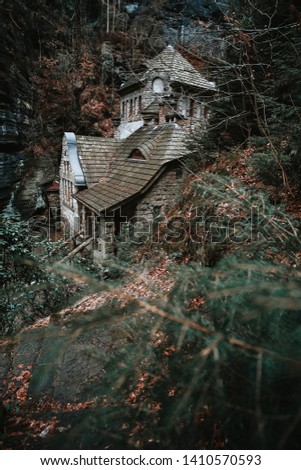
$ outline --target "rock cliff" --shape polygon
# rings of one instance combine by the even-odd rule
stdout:
[[[59,147],[63,131],[74,130],[87,134],[109,135],[112,130],[112,118],[118,106],[118,98],[111,98],[124,78],[115,65],[115,77],[106,77],[105,66],[99,59],[101,44],[106,42],[118,49],[121,37],[125,41],[123,51],[117,50],[119,69],[126,72],[133,61],[141,59],[154,47],[162,47],[169,42],[176,46],[179,42],[186,48],[196,47],[197,53],[216,54],[220,44],[220,27],[229,2],[225,1],[203,0],[152,2],[143,1],[129,2],[118,2],[120,10],[118,14],[112,10],[111,17],[107,17],[107,9],[99,9],[99,3],[93,0],[83,2],[55,0],[42,2],[38,0],[6,0],[0,3],[0,38],[2,46],[0,52],[0,212],[12,201],[24,218],[28,218],[35,213],[42,186],[53,179],[57,172],[60,153]],[[143,33],[150,11],[155,12],[153,29],[144,38]],[[129,51],[135,48],[142,52],[130,58]],[[126,40],[133,42],[129,50]],[[95,105],[100,111],[96,116]],[[114,37],[121,31],[122,36]],[[220,26],[214,30],[216,22]],[[133,38],[137,35],[137,45]]]
[[[32,131],[36,109],[34,104],[35,100],[35,90],[30,78],[30,71],[37,54],[37,40],[34,22],[35,12],[27,2],[9,0],[0,4],[0,40],[2,45],[0,53],[0,80],[1,84],[0,91],[0,211],[6,208],[15,192],[14,202],[23,216],[28,217],[34,213],[40,185],[50,180],[53,176],[52,167],[34,159],[30,147],[32,139]],[[15,183],[20,182],[17,191]]]
[[[14,18],[14,13],[9,2],[5,2],[0,5],[0,19],[1,23],[0,34],[1,49],[0,54],[0,79],[1,83],[0,94],[0,206],[6,206],[12,186],[21,178],[24,171],[26,159],[26,133],[32,119],[31,88],[28,78],[27,69],[27,60],[29,45],[28,36],[27,18],[23,16],[19,15]],[[19,5],[22,11],[24,9]]]

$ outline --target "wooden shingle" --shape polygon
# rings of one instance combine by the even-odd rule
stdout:
[[[105,210],[110,209],[130,198],[143,192],[156,178],[161,172],[168,162],[181,158],[187,151],[185,143],[186,134],[176,123],[168,123],[157,126],[148,126],[142,127],[132,134],[126,140],[119,142],[119,147],[116,151],[116,155],[109,171],[104,175],[99,175],[100,181],[88,188],[76,194],[76,199],[96,212],[99,213]],[[129,158],[133,149],[140,149],[146,160],[136,160]],[[104,139],[106,144],[108,139]]]
[[[120,89],[121,94],[126,92],[124,91],[131,87],[141,87],[147,80],[150,75],[153,75],[154,71],[166,71],[170,76],[170,82],[176,84],[185,85],[202,90],[213,91],[217,90],[215,84],[209,81],[197,70],[177,51],[173,47],[169,45],[158,55],[146,63],[147,70],[144,72],[130,77],[128,81],[123,84]]]
[[[87,186],[89,187],[96,183],[108,173],[110,172],[110,168],[118,152],[120,146],[120,142],[118,139],[97,137],[76,136],[78,156],[85,176]]]

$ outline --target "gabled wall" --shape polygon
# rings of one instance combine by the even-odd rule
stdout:
[[[78,203],[73,196],[78,191],[78,187],[75,184],[75,180],[69,156],[69,151],[66,136],[63,137],[62,154],[59,172],[60,180],[60,196],[61,218],[61,223],[66,236],[73,236],[79,229],[79,224]]]

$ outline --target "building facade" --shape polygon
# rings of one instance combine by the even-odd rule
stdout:
[[[205,127],[209,114],[208,103],[216,89],[215,83],[207,80],[178,52],[171,46],[167,46],[159,55],[146,63],[146,71],[136,75],[132,75],[120,88],[120,109],[121,123],[118,130],[119,138],[125,138],[144,124],[146,111],[156,103],[158,107],[158,113],[152,116],[153,123],[177,122],[188,131],[194,130],[198,126]]]
[[[72,133],[64,133],[60,171],[60,193],[61,215],[66,231],[73,237],[79,233],[79,242],[90,238],[94,261],[101,264],[104,259],[116,254],[115,238],[121,235],[123,223],[130,223],[137,226],[136,235],[151,236],[153,221],[165,214],[178,193],[181,179],[181,163],[187,154],[187,135],[198,127],[205,128],[208,115],[208,104],[216,90],[214,83],[208,81],[178,52],[172,46],[167,46],[158,56],[147,62],[145,71],[138,75],[132,75],[120,89],[120,123],[116,131],[115,138],[109,138],[78,136]]]

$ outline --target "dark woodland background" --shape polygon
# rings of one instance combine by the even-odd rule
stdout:
[[[2,398],[0,440],[3,448],[216,449],[296,449],[300,448],[301,264],[300,227],[301,203],[301,140],[300,133],[301,89],[301,6],[298,0],[185,1],[61,0],[1,1],[0,95],[1,313],[0,317]],[[193,135],[186,169],[189,173],[168,216],[183,219],[182,230],[196,234],[197,246],[192,237],[163,236],[159,247],[148,241],[120,246],[119,256],[99,271],[82,259],[62,270],[55,264],[66,249],[63,241],[51,242],[27,223],[33,216],[47,216],[48,202],[43,189],[57,179],[63,131],[111,137],[119,111],[118,90],[129,74],[141,70],[146,59],[161,51],[166,44],[172,44],[209,79],[216,81],[219,92],[211,104],[211,115],[206,135]],[[83,383],[80,394],[67,399],[70,377],[60,377],[50,392],[46,385],[62,368],[67,349],[82,335],[88,338],[89,352],[76,348],[77,365],[73,377],[81,387],[80,370],[84,370],[90,357],[99,365],[102,375],[97,384]],[[214,224],[198,226],[199,220],[192,207]],[[101,332],[102,347],[89,337],[93,330]],[[43,364],[35,353],[39,340],[45,355]],[[40,329],[34,326],[48,318],[49,325]],[[68,342],[60,335],[63,330],[68,332]],[[101,307],[94,301],[102,295]]]

